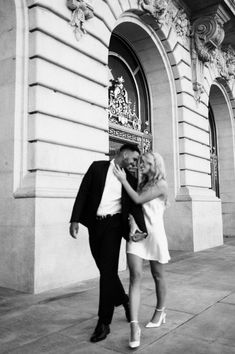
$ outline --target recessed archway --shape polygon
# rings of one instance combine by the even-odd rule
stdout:
[[[178,148],[177,117],[176,92],[173,74],[167,54],[160,40],[152,28],[136,17],[125,14],[118,21],[112,32],[124,39],[131,46],[139,60],[144,71],[148,86],[150,98],[151,129],[153,140],[153,150],[161,153],[165,161],[167,170],[169,187],[169,196],[171,204],[175,203],[175,197],[179,187],[178,168]],[[176,236],[168,233],[169,246],[171,246],[171,240]],[[166,228],[168,223],[168,213],[165,214]]]
[[[235,225],[235,217],[234,219],[235,210],[235,145],[233,133],[234,131],[234,123],[232,117],[232,111],[229,99],[225,90],[219,83],[215,82],[211,87],[209,99],[210,105],[213,111],[217,134],[218,154],[219,182],[220,196],[222,203],[223,225],[223,232],[224,236],[234,235]]]

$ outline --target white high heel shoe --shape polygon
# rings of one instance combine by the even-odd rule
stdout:
[[[140,340],[141,330],[138,324],[138,321],[131,321],[130,324],[130,326],[134,326],[132,325],[135,324],[137,328],[136,329],[136,333],[134,333],[133,339],[134,339],[136,340],[132,340],[132,335],[130,335],[129,343],[129,347],[133,349],[134,348],[136,348],[140,346]],[[133,329],[131,327],[131,333]]]
[[[160,318],[159,318],[158,322],[151,322],[151,321],[144,327],[149,328],[155,328],[160,327],[162,323],[165,324],[166,322],[166,317],[165,308],[160,309],[156,308],[155,311],[160,312],[161,312]]]

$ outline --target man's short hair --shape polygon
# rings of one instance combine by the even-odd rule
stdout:
[[[139,153],[140,155],[140,151],[137,145],[135,144],[125,143],[127,144],[124,144],[121,146],[119,151],[121,152],[125,150],[129,150],[133,152],[135,151]]]

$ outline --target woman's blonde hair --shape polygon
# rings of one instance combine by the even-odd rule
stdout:
[[[165,164],[163,159],[161,155],[157,152],[156,152],[149,151],[143,154],[147,159],[149,155],[150,156],[153,158],[154,164],[153,178],[150,181],[147,176],[142,176],[141,181],[139,185],[139,189],[142,190],[146,188],[144,187],[149,187],[155,184],[159,181],[163,179],[164,180],[166,180],[166,175]]]

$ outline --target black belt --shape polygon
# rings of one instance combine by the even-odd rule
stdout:
[[[116,215],[120,215],[120,213],[116,213],[114,214],[99,215],[96,215],[96,220],[103,220],[107,219]]]

